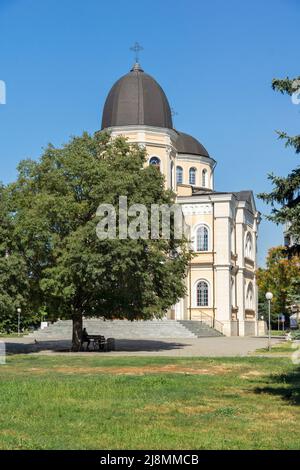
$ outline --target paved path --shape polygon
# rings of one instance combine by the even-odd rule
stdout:
[[[128,340],[124,339],[116,340],[116,351],[105,353],[100,353],[106,356],[163,356],[186,357],[198,356],[205,357],[245,356],[253,352],[257,349],[265,348],[267,345],[267,338],[255,337],[215,337],[211,338],[183,339],[146,340],[148,339]],[[13,338],[5,339],[6,345],[6,349],[9,354],[28,353],[37,353],[44,354],[63,353],[70,354],[68,351],[71,345],[69,341],[56,340],[36,344],[29,338]],[[94,352],[84,353],[72,353],[85,355],[98,354],[99,352]],[[276,344],[282,340],[273,338],[271,344]]]

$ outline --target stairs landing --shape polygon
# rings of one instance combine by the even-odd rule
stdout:
[[[175,339],[210,337],[221,336],[223,335],[203,322],[183,320],[184,321],[168,320],[136,321],[118,320],[105,320],[92,318],[90,319],[85,319],[83,323],[89,334],[97,334],[118,339],[161,339],[165,338]],[[38,330],[27,335],[40,341],[63,340],[70,340],[72,336],[72,320],[60,320],[55,323],[42,330]]]

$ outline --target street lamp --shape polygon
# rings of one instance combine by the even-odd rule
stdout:
[[[18,336],[20,336],[20,329],[21,317],[21,313],[22,311],[20,307],[18,309],[17,307],[18,321]]]
[[[268,323],[268,346],[269,352],[271,349],[271,301],[273,297],[273,295],[271,292],[267,292],[265,296],[268,302]]]

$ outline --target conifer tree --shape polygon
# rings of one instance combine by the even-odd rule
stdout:
[[[258,196],[267,203],[271,205],[272,209],[271,213],[267,218],[278,224],[286,224],[287,232],[292,238],[294,242],[293,250],[298,249],[300,241],[300,165],[290,172],[287,176],[277,176],[270,174],[267,176],[274,186],[270,193],[263,193]],[[296,79],[274,79],[272,82],[272,88],[277,91],[292,96],[295,103],[300,105],[300,76]],[[300,135],[290,136],[285,132],[281,131],[277,131],[279,138],[285,141],[286,147],[293,147],[298,157],[300,153]]]

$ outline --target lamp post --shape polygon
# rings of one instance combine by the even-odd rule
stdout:
[[[266,294],[266,298],[268,302],[268,349],[270,352],[271,348],[271,301],[273,297],[273,295],[271,292],[267,292]]]
[[[21,313],[22,311],[20,307],[18,309],[17,307],[18,321],[18,336],[20,336],[20,329],[21,317]]]

